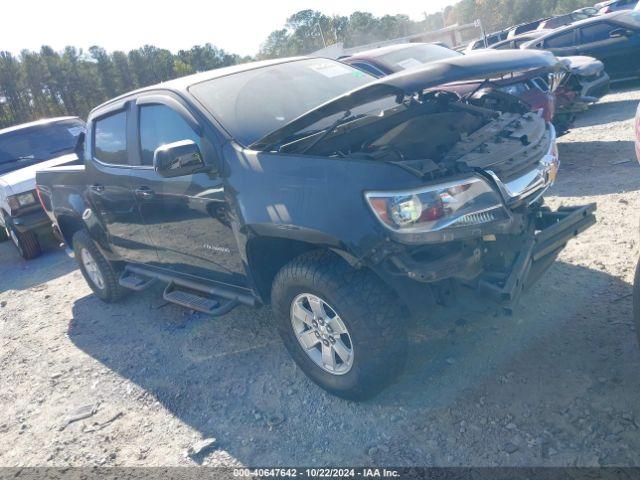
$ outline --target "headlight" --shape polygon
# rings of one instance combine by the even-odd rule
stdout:
[[[11,210],[17,210],[23,207],[29,206],[35,204],[37,201],[33,191],[25,193],[14,195],[7,198],[8,203]]]
[[[486,181],[478,177],[472,177],[449,183],[429,186],[410,191],[386,192],[365,192],[367,201],[375,215],[387,228],[400,233],[418,233],[439,231],[448,228],[457,228],[475,226],[509,218],[499,195]]]

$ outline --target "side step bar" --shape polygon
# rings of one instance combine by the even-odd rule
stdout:
[[[125,268],[120,277],[118,282],[120,286],[136,291],[142,291],[148,288],[154,283],[156,279],[137,274],[132,272],[126,268]]]
[[[165,300],[185,307],[211,315],[217,316],[225,314],[241,304],[255,307],[258,303],[258,299],[251,294],[225,287],[193,280],[146,268],[136,265],[127,265],[120,279],[120,285],[136,290],[141,290],[148,287],[157,280],[168,284],[163,294]]]
[[[238,300],[226,300],[221,302],[217,299],[208,296],[203,292],[199,292],[182,288],[178,286],[174,283],[170,282],[165,289],[163,294],[163,298],[168,301],[194,310],[214,316],[224,315],[232,310],[239,305]]]

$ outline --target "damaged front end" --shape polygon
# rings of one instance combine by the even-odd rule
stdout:
[[[595,204],[552,211],[543,204],[542,196],[555,180],[559,164],[553,126],[547,125],[533,114],[526,114],[515,120],[503,117],[461,140],[446,156],[457,165],[474,173],[470,177],[455,178],[446,183],[436,183],[418,190],[390,192],[369,192],[365,194],[372,211],[389,231],[388,241],[374,249],[369,258],[384,275],[400,284],[403,277],[431,286],[436,296],[449,289],[453,283],[466,286],[499,303],[512,303],[550,266],[569,240],[595,223]]]
[[[350,160],[384,162],[406,170],[419,179],[420,187],[408,189],[364,189],[364,200],[381,227],[377,239],[357,261],[379,272],[411,304],[412,292],[438,292],[452,285],[467,286],[499,302],[512,302],[546,270],[571,238],[595,223],[594,205],[561,209],[555,212],[544,206],[542,196],[555,180],[559,165],[555,128],[515,96],[491,87],[491,79],[510,71],[546,70],[561,73],[567,70],[553,55],[540,52],[509,51],[498,54],[481,54],[428,64],[422,69],[388,76],[318,107],[255,143],[256,149]],[[480,80],[478,88],[463,96],[437,87],[468,79]]]

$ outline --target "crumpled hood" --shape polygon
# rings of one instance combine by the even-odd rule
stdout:
[[[36,185],[35,175],[37,171],[45,169],[49,167],[60,166],[71,163],[78,160],[77,154],[72,153],[34,164],[5,174],[0,176],[0,187],[7,196],[27,192],[35,189]]]
[[[284,139],[324,118],[388,96],[409,96],[427,89],[459,81],[491,78],[506,74],[544,68],[551,70],[566,70],[565,65],[549,52],[530,50],[514,50],[494,51],[488,50],[465,56],[454,57],[439,61],[427,63],[421,67],[402,71],[379,79],[335,98],[302,115],[280,128],[268,134],[251,145],[252,148],[259,149],[275,144]]]
[[[600,74],[604,69],[604,65],[601,61],[589,56],[570,56],[566,57],[559,57],[557,58],[565,64],[572,74],[582,76],[591,76]]]

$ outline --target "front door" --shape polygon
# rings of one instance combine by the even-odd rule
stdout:
[[[146,226],[148,234],[157,248],[160,266],[175,271],[202,277],[237,286],[246,286],[245,273],[234,234],[225,192],[225,187],[220,175],[216,173],[201,173],[171,178],[163,178],[153,170],[153,157],[156,149],[166,144],[183,140],[193,140],[200,148],[205,162],[211,164],[211,145],[205,137],[198,134],[186,120],[182,112],[175,109],[175,102],[163,103],[156,96],[151,104],[143,98],[138,101],[137,110],[139,130],[138,134],[141,168],[133,171],[132,182],[141,216]]]
[[[613,78],[618,78],[636,75],[640,66],[640,39],[637,33],[632,30],[627,30],[619,25],[606,22],[599,22],[594,24],[580,28],[580,39],[579,54],[594,57],[602,61],[608,74]]]

